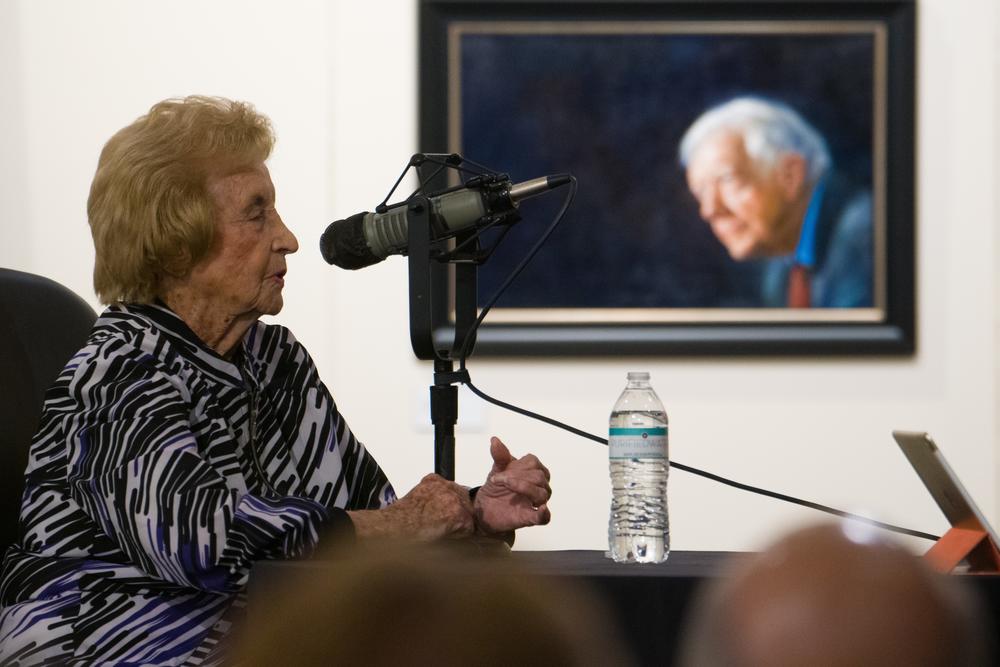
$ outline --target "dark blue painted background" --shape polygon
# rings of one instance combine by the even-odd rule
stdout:
[[[714,35],[639,36],[465,35],[462,39],[462,155],[523,180],[550,173],[571,172],[579,179],[579,192],[562,225],[498,304],[509,307],[754,307],[755,265],[733,263],[698,216],[677,161],[677,147],[684,130],[704,109],[738,95],[751,94],[781,100],[801,112],[827,139],[836,167],[871,187],[873,37],[869,35]],[[480,273],[480,301],[484,303],[544,229],[556,211],[565,190],[522,203],[524,221],[517,225]]]

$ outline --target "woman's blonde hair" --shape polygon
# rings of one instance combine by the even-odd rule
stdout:
[[[94,288],[102,303],[126,302],[149,303],[155,299],[163,276],[183,277],[209,250],[214,236],[214,209],[206,187],[209,176],[233,173],[268,159],[275,141],[270,121],[247,103],[217,97],[191,96],[161,101],[133,123],[117,132],[104,146],[91,187],[87,210],[96,253]]]

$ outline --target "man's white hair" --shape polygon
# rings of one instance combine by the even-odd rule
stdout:
[[[815,183],[829,168],[831,160],[826,143],[822,136],[794,110],[782,103],[753,97],[739,97],[707,110],[691,125],[682,138],[679,151],[681,164],[686,167],[694,153],[704,141],[723,130],[733,131],[741,135],[748,155],[757,163],[769,168],[775,166],[780,155],[791,152],[802,155],[807,165],[807,178],[810,183]]]

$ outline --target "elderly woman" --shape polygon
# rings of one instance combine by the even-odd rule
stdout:
[[[0,663],[215,664],[224,658],[224,638],[244,606],[244,590],[254,560],[305,555],[326,539],[406,538],[424,540],[480,534],[501,535],[519,527],[548,522],[548,472],[533,455],[515,459],[497,438],[490,441],[494,467],[473,501],[467,489],[431,474],[399,501],[380,467],[348,428],[308,353],[285,328],[258,321],[281,310],[287,256],[299,246],[275,209],[275,191],[265,164],[275,141],[268,120],[247,104],[214,98],[194,97],[164,101],[110,139],[102,152],[87,206],[96,252],[95,289],[106,308],[85,346],[72,358],[47,395],[40,427],[31,448],[21,515],[22,539],[6,553],[0,584]]]

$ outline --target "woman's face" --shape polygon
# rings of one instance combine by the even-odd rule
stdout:
[[[221,316],[245,316],[276,315],[283,306],[282,289],[287,268],[285,256],[298,250],[297,239],[285,225],[275,209],[275,190],[267,169],[262,163],[246,171],[208,178],[207,188],[215,207],[215,237],[209,253],[194,266],[190,274],[188,287],[193,289],[200,299],[208,300]]]

